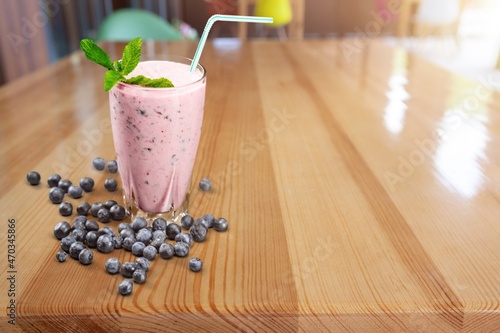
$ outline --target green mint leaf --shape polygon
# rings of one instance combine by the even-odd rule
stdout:
[[[149,82],[145,82],[147,83],[143,86],[149,87],[166,88],[170,87],[174,87],[173,83],[169,80],[166,78],[162,78],[153,79],[149,79]]]
[[[146,83],[146,82],[151,80],[142,75],[138,75],[140,76],[137,76],[130,78],[123,82],[130,84],[141,85],[142,85]]]
[[[122,71],[122,67],[121,62],[117,60],[118,61],[114,61],[113,64],[113,66],[115,70],[121,73]]]
[[[88,59],[108,69],[104,77],[104,87],[105,91],[109,91],[119,82],[149,87],[165,88],[174,86],[172,82],[166,78],[151,79],[141,75],[126,79],[126,75],[130,74],[138,64],[140,60],[142,45],[142,39],[138,37],[129,42],[125,47],[123,52],[122,59],[112,62],[108,54],[90,39],[83,39],[80,43],[80,47]]]
[[[90,39],[83,39],[80,43],[80,47],[84,53],[87,58],[88,59],[110,70],[114,69],[111,61],[109,55]]]
[[[173,83],[169,80],[165,78],[150,79],[142,75],[141,75],[130,78],[124,81],[126,83],[138,85],[146,87],[152,87],[161,88],[174,87]]]
[[[109,70],[105,73],[104,82],[104,87],[105,91],[109,91],[115,84],[121,81],[125,81],[126,80],[124,76],[120,73],[114,70]]]
[[[123,75],[127,75],[133,71],[140,61],[142,45],[142,39],[139,37],[130,41],[125,47],[123,51],[121,63],[121,72]]]

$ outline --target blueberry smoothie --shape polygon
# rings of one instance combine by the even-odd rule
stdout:
[[[179,58],[172,61],[149,61],[141,62],[128,77],[142,75],[152,78],[166,77],[174,83],[174,88],[151,88],[119,83],[111,89],[109,95],[111,120],[114,142],[126,205],[132,215],[143,213],[151,217],[159,213],[172,213],[173,219],[187,209],[187,195],[201,131],[204,107],[206,80],[204,67],[200,66],[193,72],[189,72],[190,59]]]

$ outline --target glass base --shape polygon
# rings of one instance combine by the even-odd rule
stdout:
[[[190,194],[189,191],[187,192],[184,200],[180,207],[175,211],[172,204],[171,209],[165,212],[151,213],[153,212],[146,212],[139,208],[135,200],[135,196],[132,190],[132,197],[130,201],[123,191],[123,197],[126,210],[132,221],[137,217],[143,217],[148,221],[148,225],[152,225],[153,220],[157,218],[163,218],[169,223],[171,222],[180,223],[180,219],[184,216],[188,214],[189,198]]]

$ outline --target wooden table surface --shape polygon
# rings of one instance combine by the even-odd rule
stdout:
[[[193,244],[190,254],[205,261],[201,273],[189,272],[186,258],[154,259],[146,284],[134,286],[133,294],[125,298],[116,291],[122,277],[108,275],[103,264],[112,255],[124,261],[135,259],[130,253],[119,249],[110,254],[95,253],[94,264],[85,267],[72,259],[59,264],[54,257],[60,246],[52,233],[54,225],[64,219],[48,198],[47,176],[56,172],[76,183],[83,175],[95,178],[97,189],[72,203],[121,200],[121,194],[104,192],[102,182],[110,174],[92,169],[93,157],[114,158],[108,111],[108,95],[102,90],[103,70],[77,53],[0,89],[0,222],[2,283],[0,289],[0,331],[55,331],[235,332],[500,332],[500,95],[490,88],[497,81],[474,82],[441,69],[380,41],[331,40],[278,43],[271,41],[207,43],[201,61],[209,72],[203,130],[194,173],[195,183],[204,176],[213,179],[214,191],[205,194],[194,188],[190,213],[196,217],[209,212],[230,220],[227,233],[210,232],[206,242]],[[195,53],[195,43],[147,44],[146,50],[190,56]],[[15,225],[15,261],[8,263],[8,219]],[[42,174],[42,185],[30,186],[24,176],[32,169]],[[8,323],[9,303],[15,302],[15,326]],[[105,45],[117,59],[123,45]],[[116,229],[118,221],[107,224]]]

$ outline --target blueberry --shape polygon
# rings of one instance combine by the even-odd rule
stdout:
[[[127,229],[131,229],[130,224],[126,223],[120,223],[118,226],[118,232],[121,233],[123,229],[124,230]]]
[[[105,266],[105,268],[107,272],[111,274],[115,274],[119,272],[120,270],[120,265],[121,267],[120,261],[116,258],[110,258],[106,261]]]
[[[120,221],[124,219],[126,215],[126,211],[124,207],[120,205],[115,205],[111,207],[109,211],[110,211],[111,217],[113,220]]]
[[[131,294],[133,289],[133,284],[131,280],[127,279],[125,279],[119,284],[118,289],[118,290],[120,294],[125,296]]]
[[[119,204],[114,200],[108,200],[104,203],[104,207],[108,209],[108,210],[113,206]]]
[[[219,218],[214,221],[213,226],[216,231],[222,232],[227,230],[228,228],[228,221],[224,218]]]
[[[96,231],[96,233],[99,229],[99,225],[95,221],[91,220],[87,220],[85,223],[85,229],[88,231]]]
[[[49,193],[49,197],[50,201],[54,204],[59,204],[63,201],[64,197],[65,194],[63,190],[58,187],[54,187],[50,189]]]
[[[79,253],[79,254],[78,258],[80,263],[84,265],[88,265],[92,263],[93,259],[94,256],[92,251],[90,249],[86,248]]]
[[[84,216],[78,216],[73,219],[72,226],[73,229],[79,229],[86,230],[86,226],[85,225],[87,221],[87,218]]]
[[[203,242],[206,238],[207,233],[207,229],[205,227],[202,223],[194,223],[192,227],[190,229],[190,233],[193,237],[193,240],[196,242]]]
[[[104,208],[101,208],[98,212],[97,216],[100,221],[104,223],[107,223],[111,221],[111,215],[108,209]]]
[[[116,160],[110,160],[109,162],[108,160],[107,166],[108,172],[113,173],[113,174],[118,172],[118,166]]]
[[[97,247],[98,251],[105,253],[107,253],[111,252],[114,248],[114,243],[111,235],[101,235],[97,240]]]
[[[134,237],[135,239],[135,232],[131,229],[124,229],[120,232],[120,236],[124,239],[128,237]]]
[[[119,236],[114,236],[113,239],[114,248],[117,249],[118,249],[122,248],[123,242],[123,238]]]
[[[207,223],[201,218],[199,218],[194,221],[193,225],[198,225],[198,224],[203,226],[206,229],[208,229],[208,223]]]
[[[40,181],[41,178],[39,173],[35,171],[32,171],[27,174],[27,181],[32,185],[37,185],[41,182]]]
[[[91,192],[95,184],[93,179],[89,177],[84,177],[80,179],[80,186],[83,190],[84,191],[88,193],[89,192]]]
[[[169,240],[174,240],[176,235],[181,232],[181,229],[179,225],[175,223],[171,223],[167,225],[166,230],[166,234]]]
[[[202,191],[206,192],[210,191],[210,190],[212,186],[211,181],[207,178],[203,178],[199,183],[199,187]]]
[[[130,225],[132,229],[136,232],[138,232],[140,229],[148,227],[147,226],[147,220],[142,217],[136,217],[131,223]]]
[[[81,251],[85,248],[85,245],[80,241],[75,241],[74,244],[73,242],[69,248],[69,253],[72,258],[78,260],[79,255]]]
[[[83,216],[87,216],[88,213],[91,207],[89,203],[87,202],[83,202],[78,205],[76,210],[78,214]]]
[[[135,270],[133,274],[133,279],[135,283],[141,284],[145,282],[146,278],[146,272],[144,269],[140,268],[139,268]]]
[[[62,239],[61,240],[60,245],[62,249],[63,250],[68,253],[71,245],[76,242],[76,239],[72,236],[67,236]]]
[[[168,243],[164,243],[160,246],[159,251],[159,255],[164,259],[168,259],[172,258],[175,253],[174,247],[170,244]]]
[[[85,238],[86,239],[86,243],[89,248],[96,248],[97,246],[97,240],[99,237],[97,231],[88,231]]]
[[[57,223],[53,231],[54,235],[58,240],[62,240],[65,237],[69,235],[71,231],[71,227],[69,223],[65,221],[60,221],[62,222]]]
[[[158,250],[159,250],[160,246],[165,243],[165,238],[156,238],[151,240],[150,245],[154,247]]]
[[[68,202],[62,202],[59,207],[59,211],[62,216],[69,216],[72,214],[73,208],[72,204]]]
[[[164,242],[167,237],[165,233],[165,231],[161,230],[157,230],[152,233],[152,237],[151,242],[156,240]]]
[[[48,185],[50,188],[57,187],[60,180],[61,180],[61,176],[58,174],[53,174],[49,176],[47,180]]]
[[[204,223],[208,223],[208,228],[212,228],[214,223],[216,219],[213,214],[206,214],[202,216],[202,219],[207,222]]]
[[[81,187],[80,186],[76,186],[72,185],[68,188],[68,193],[72,198],[77,199],[82,197],[83,191]]]
[[[131,262],[125,262],[121,267],[121,272],[123,277],[130,278],[132,277],[134,272],[139,268],[139,265],[137,263]]]
[[[211,214],[206,214],[201,217],[202,224],[203,223],[207,229],[210,228],[212,228],[213,224],[214,220],[215,222],[215,217]]]
[[[136,240],[145,244],[148,244],[152,237],[152,234],[150,230],[146,228],[142,228],[144,229],[141,229],[136,233],[135,238],[138,239]]]
[[[86,238],[87,231],[80,229],[74,229],[71,234],[77,241],[83,242]]]
[[[58,251],[56,254],[56,260],[60,262],[65,262],[67,257],[67,253],[63,251]]]
[[[154,260],[156,256],[157,252],[157,249],[153,246],[149,245],[145,247],[143,251],[143,257],[149,260]]]
[[[149,270],[150,266],[150,260],[144,257],[141,257],[136,259],[136,263],[140,266],[140,268],[146,271],[147,272]]]
[[[130,251],[132,250],[132,246],[138,241],[134,238],[136,237],[127,237],[123,239],[122,245],[125,250]]]
[[[112,237],[115,236],[115,233],[113,229],[109,227],[104,227],[100,229],[99,228],[98,234],[99,236],[107,234],[108,235]]]
[[[105,187],[107,191],[112,192],[116,191],[117,185],[118,185],[116,180],[112,178],[107,178],[104,183],[104,187]]]
[[[134,255],[139,256],[143,256],[143,253],[144,249],[146,246],[145,244],[139,241],[136,241],[132,246],[131,250]]]
[[[98,217],[98,211],[103,208],[104,208],[104,206],[102,202],[94,202],[91,206],[90,211],[92,216],[94,217]]]
[[[203,265],[203,263],[200,258],[194,257],[189,260],[189,267],[192,271],[197,272],[201,270]]]
[[[181,225],[184,229],[189,230],[193,224],[194,222],[194,218],[189,215],[184,215],[181,219]]]
[[[164,241],[166,238],[166,234],[164,230],[155,230],[152,234],[152,239],[162,239]]]
[[[183,242],[179,242],[174,245],[174,251],[176,256],[183,257],[187,256],[189,252],[189,245]]]
[[[167,223],[165,219],[161,218],[157,218],[153,220],[152,227],[153,231],[160,230],[166,231]]]
[[[58,187],[61,189],[66,193],[67,193],[69,188],[72,184],[72,182],[66,179],[61,179],[58,183]]]
[[[149,245],[150,245],[154,247],[158,250],[159,250],[159,248],[164,242],[165,244],[165,239],[163,238],[154,238],[150,241]]]
[[[190,246],[191,246],[193,239],[192,235],[187,233],[180,233],[176,235],[175,240],[177,242],[183,242]]]
[[[95,169],[100,171],[104,170],[106,164],[105,160],[102,157],[98,157],[93,160],[93,165]]]

